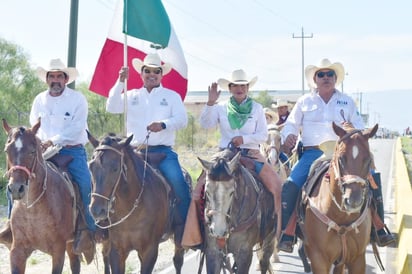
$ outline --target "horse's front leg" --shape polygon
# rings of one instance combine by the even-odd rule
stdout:
[[[125,252],[120,252],[115,248],[114,247],[112,243],[109,254],[110,267],[112,273],[125,273],[125,262],[128,254],[127,253],[126,257],[122,254]]]
[[[14,244],[13,242],[10,252],[10,267],[11,273],[15,274],[20,273],[25,273],[26,265],[27,258],[29,257],[33,250],[27,250],[20,248],[16,248],[15,242]]]
[[[140,273],[144,274],[148,274],[152,273],[153,270],[158,256],[158,251],[159,243],[157,242],[158,243],[154,243],[151,245],[146,247],[145,250],[138,250],[138,254],[141,264],[141,266]]]
[[[251,265],[253,253],[251,248],[247,248],[249,249],[242,249],[238,250],[234,256],[234,266],[236,266],[235,274],[248,274]],[[262,264],[261,266],[261,271],[262,273],[266,273],[266,272],[263,268],[265,268],[265,266],[262,268]],[[270,254],[266,259],[268,263],[269,262]]]
[[[365,253],[362,253],[357,256],[356,260],[355,260],[349,264],[346,265],[347,271],[348,269],[348,274],[361,273],[366,273],[366,264]]]
[[[52,256],[52,274],[61,274],[63,270],[65,257],[65,249],[64,249],[61,251],[55,252]],[[80,273],[80,272],[81,271],[77,272]]]

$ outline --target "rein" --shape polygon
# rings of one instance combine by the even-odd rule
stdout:
[[[141,190],[134,202],[133,206],[127,214],[115,223],[112,223],[109,215],[113,208],[112,204],[113,204],[116,198],[115,195],[118,186],[122,177],[127,181],[127,173],[126,175],[127,168],[124,163],[124,153],[110,146],[106,145],[101,145],[94,150],[98,151],[102,151],[109,150],[114,152],[120,155],[120,159],[121,171],[120,171],[115,184],[109,198],[108,197],[94,192],[90,195],[101,198],[108,201],[108,205],[107,218],[109,221],[109,225],[105,226],[102,226],[97,223],[95,225],[102,229],[106,229],[117,225],[125,221],[134,211],[138,206],[144,190],[145,180],[143,179]],[[146,172],[146,165],[145,170]]]

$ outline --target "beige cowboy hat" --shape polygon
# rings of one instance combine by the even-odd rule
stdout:
[[[38,67],[36,71],[38,76],[42,81],[47,82],[47,73],[50,72],[55,72],[59,71],[63,72],[68,76],[68,80],[67,84],[69,84],[75,80],[79,74],[76,68],[72,67],[66,67],[64,63],[63,63],[61,59],[52,59],[49,64],[49,67],[47,68]]]
[[[161,68],[162,70],[162,75],[166,75],[170,72],[172,68],[171,64],[165,62],[162,66],[161,60],[158,54],[156,53],[150,53],[148,54],[147,54],[143,61],[137,58],[132,59],[132,64],[136,71],[140,74],[142,70],[143,67],[157,68]]]
[[[248,84],[250,89],[257,81],[257,76],[254,77],[250,79],[249,80],[245,71],[241,69],[232,72],[231,76],[226,79],[222,78],[218,79],[217,83],[222,89],[229,90],[229,84],[236,84],[240,85],[244,84]]]
[[[279,118],[277,113],[270,108],[264,108],[263,110],[265,115],[267,115],[271,116],[273,120],[277,120]]]
[[[276,109],[276,108],[284,106],[290,107],[290,105],[288,101],[288,100],[280,98],[278,99],[277,99],[276,103],[272,104],[272,108]]]
[[[328,59],[326,58],[321,60],[319,65],[315,66],[316,65],[308,65],[305,69],[305,74],[307,82],[310,88],[315,88],[317,87],[314,81],[314,77],[317,71],[324,69],[329,69],[335,71],[335,73],[337,77],[335,85],[336,86],[340,85],[343,82],[345,74],[344,68],[342,64],[338,62],[333,63]]]

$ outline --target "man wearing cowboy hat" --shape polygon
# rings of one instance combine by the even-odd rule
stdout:
[[[106,106],[106,110],[111,113],[124,113],[124,94],[127,94],[127,135],[133,134],[132,145],[136,146],[138,149],[147,148],[149,152],[157,152],[166,154],[166,158],[160,163],[159,168],[161,172],[172,186],[178,197],[177,209],[182,219],[182,225],[184,225],[190,201],[190,192],[187,184],[184,178],[181,167],[178,160],[178,155],[173,151],[172,147],[175,143],[176,131],[186,127],[187,123],[187,114],[180,96],[177,92],[162,86],[161,81],[163,76],[170,72],[172,68],[170,64],[166,63],[162,64],[158,53],[150,53],[142,60],[136,58],[132,60],[133,67],[140,75],[143,82],[144,86],[138,89],[134,89],[123,93],[125,80],[128,78],[128,67],[121,68],[118,81],[110,91]]]
[[[87,129],[88,105],[87,101],[83,94],[68,87],[66,85],[74,81],[78,75],[77,69],[73,67],[66,67],[64,63],[59,59],[52,59],[49,64],[48,68],[38,67],[37,72],[38,77],[48,85],[48,89],[42,92],[36,96],[33,102],[30,114],[30,124],[33,125],[41,118],[41,125],[37,134],[41,141],[44,149],[54,145],[62,146],[59,154],[72,156],[73,160],[68,165],[68,169],[74,181],[78,186],[85,213],[87,226],[90,231],[93,235],[96,229],[94,221],[90,213],[89,209],[91,189],[91,178],[87,163],[87,154],[84,146],[88,141],[86,130]],[[75,242],[74,249],[76,253],[80,253],[82,248],[80,241],[92,238],[84,235]]]
[[[274,197],[274,206],[276,213],[280,213],[280,202],[281,180],[277,173],[270,166],[260,152],[260,144],[266,142],[268,131],[264,113],[262,105],[251,99],[248,95],[249,89],[257,82],[257,77],[249,78],[244,70],[234,70],[228,79],[222,78],[217,81],[212,83],[208,90],[208,100],[201,113],[200,122],[201,127],[206,128],[214,128],[219,125],[221,135],[219,147],[222,150],[231,145],[240,150],[242,154],[254,159],[254,170],[268,190]],[[199,179],[196,188],[193,192],[193,200],[199,200],[202,186],[205,184],[205,176],[204,172]],[[229,101],[217,103],[220,93],[217,88],[218,84],[223,89],[228,90],[231,95]],[[188,222],[195,218],[196,216],[189,215]]]
[[[286,99],[278,98],[275,105],[274,103],[272,106],[273,107],[277,110],[279,118],[277,122],[276,123],[277,126],[283,125],[286,121],[290,113],[289,110],[289,104],[287,100]]]
[[[288,118],[282,131],[282,139],[284,146],[291,151],[295,147],[299,132],[301,135],[301,140],[303,144],[303,151],[300,160],[292,169],[290,175],[282,188],[282,234],[278,246],[279,249],[286,252],[292,252],[295,241],[294,232],[294,226],[292,221],[288,224],[291,216],[295,208],[297,197],[300,190],[307,178],[311,164],[324,153],[319,148],[320,144],[326,141],[337,140],[337,137],[332,128],[332,121],[343,127],[350,125],[358,129],[364,129],[363,121],[352,98],[336,89],[342,82],[345,74],[343,65],[340,62],[332,63],[327,59],[323,59],[318,66],[310,65],[306,67],[305,72],[306,79],[313,92],[301,96],[293,108]],[[378,244],[383,245],[387,245],[395,241],[394,237],[389,233],[385,233],[385,229],[379,229],[381,234],[377,240]]]

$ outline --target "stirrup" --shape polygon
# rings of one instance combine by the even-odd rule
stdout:
[[[277,248],[282,251],[289,253],[293,253],[293,249],[295,242],[296,244],[296,240],[295,236],[293,236],[285,234],[282,231],[282,234],[281,234]]]
[[[382,228],[383,229],[378,230],[386,233],[384,234],[379,235],[378,231],[375,230],[375,240],[378,246],[380,247],[384,247],[396,242],[396,238],[389,230],[386,225]]]

